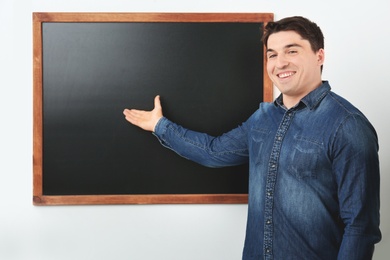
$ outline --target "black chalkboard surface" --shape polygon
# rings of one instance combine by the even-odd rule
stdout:
[[[154,95],[161,94],[164,116],[188,128],[214,135],[219,135],[237,126],[248,118],[265,98],[263,94],[265,86],[261,37],[264,23],[268,21],[262,16],[257,20],[240,22],[232,19],[235,14],[223,15],[189,15],[137,14],[136,18],[130,14],[68,14],[73,20],[68,21],[65,14],[38,14],[34,16],[34,159],[34,205],[64,204],[173,203],[244,203],[246,199],[248,176],[248,165],[214,169],[201,166],[178,156],[173,152],[161,146],[153,135],[135,127],[125,121],[122,112],[124,108],[152,109]]]

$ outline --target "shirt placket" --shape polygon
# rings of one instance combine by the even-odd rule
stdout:
[[[266,185],[265,211],[264,214],[264,242],[263,246],[264,254],[264,258],[267,260],[273,260],[273,214],[274,194],[274,190],[277,177],[277,173],[279,157],[283,139],[293,118],[293,111],[288,110],[284,115],[282,120],[276,132],[268,167],[268,171]]]

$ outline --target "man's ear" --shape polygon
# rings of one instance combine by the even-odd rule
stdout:
[[[318,65],[323,65],[325,58],[325,54],[324,49],[320,48],[322,49],[320,49],[317,51],[317,55]]]

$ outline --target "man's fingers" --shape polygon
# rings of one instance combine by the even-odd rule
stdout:
[[[126,109],[125,111],[125,115],[132,117],[139,117],[144,113],[146,112],[138,110],[132,109]]]
[[[126,120],[128,120],[130,122],[134,124],[137,124],[139,120],[141,117],[140,113],[134,110],[125,109],[123,113],[124,113]]]

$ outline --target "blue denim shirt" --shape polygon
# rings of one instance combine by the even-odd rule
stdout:
[[[272,103],[261,103],[259,109],[242,125],[218,137],[192,131],[175,124],[164,117],[157,124],[154,133],[162,144],[184,157],[209,167],[220,167],[241,164],[249,161],[249,191],[247,229],[243,255],[243,260],[258,259],[274,259],[281,260],[292,259],[307,260],[324,259],[343,259],[348,260],[371,259],[375,245],[381,238],[379,227],[379,171],[377,135],[373,127],[362,113],[347,101],[331,91],[328,82],[324,81],[322,85],[307,95],[294,108],[286,109],[283,105],[281,96]]]

